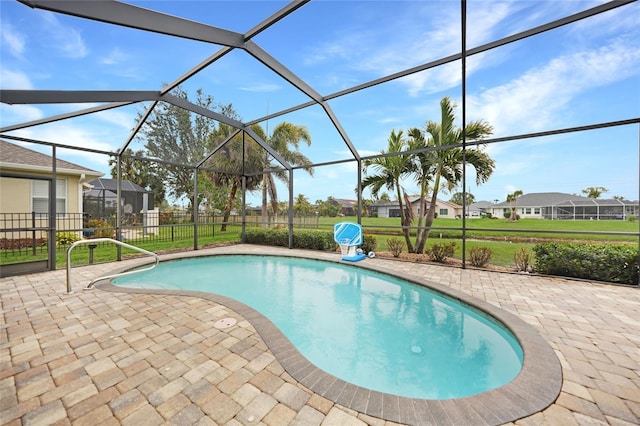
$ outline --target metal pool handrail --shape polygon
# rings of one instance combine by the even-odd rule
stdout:
[[[95,238],[97,239],[82,240],[74,242],[67,250],[67,294],[72,293],[71,284],[71,264],[70,257],[72,249],[79,245],[86,244],[94,244],[104,242],[111,242],[116,244],[154,257],[155,259],[155,263],[149,267],[141,269],[132,270],[103,276],[100,277],[91,281],[84,289],[91,289],[96,282],[101,280],[127,275],[134,273],[151,270],[157,266],[159,262],[159,256],[154,253],[111,238]]]

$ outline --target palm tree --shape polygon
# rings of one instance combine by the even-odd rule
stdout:
[[[585,189],[582,190],[582,193],[586,195],[589,198],[597,199],[601,197],[602,194],[608,192],[608,189],[604,187],[599,186],[597,187],[589,187]]]
[[[409,148],[416,149],[432,148],[421,151],[416,154],[417,168],[417,179],[421,189],[421,206],[425,206],[424,199],[429,189],[431,190],[431,200],[425,217],[424,230],[417,232],[415,253],[423,253],[435,215],[438,194],[443,184],[450,190],[456,187],[461,182],[463,173],[463,164],[468,164],[474,167],[476,174],[476,184],[480,185],[488,180],[495,167],[495,163],[481,147],[463,150],[461,146],[463,139],[475,141],[481,140],[492,134],[493,129],[491,125],[481,120],[471,122],[466,125],[465,130],[454,126],[455,116],[454,111],[455,105],[449,97],[445,97],[440,101],[441,111],[441,119],[439,123],[427,121],[424,133],[417,129],[411,129],[410,134],[412,141]]]
[[[309,175],[313,176],[312,162],[298,150],[300,146],[300,141],[305,142],[307,146],[311,146],[311,137],[308,129],[304,126],[300,126],[286,122],[282,122],[275,127],[269,138],[261,128],[255,132],[272,147],[285,161],[294,166],[301,166]],[[272,212],[277,219],[278,210],[278,200],[275,177],[288,184],[288,177],[286,170],[272,171],[273,167],[270,160],[268,152],[265,151],[263,158],[262,195],[262,209],[263,225],[266,227],[268,218],[268,206],[267,201],[270,200]]]
[[[309,215],[313,213],[313,207],[307,198],[304,194],[298,194],[294,203],[294,212],[299,215]]]
[[[518,197],[523,195],[523,191],[521,190],[517,190],[512,193],[507,195],[506,201],[509,202],[511,213],[509,217],[509,221],[516,221],[517,219],[516,208],[517,210],[517,199]],[[513,206],[512,203],[516,203]]]
[[[393,129],[388,139],[388,144],[387,151],[383,150],[381,152],[382,156],[364,161],[365,173],[370,166],[375,170],[376,174],[366,176],[362,181],[362,188],[370,188],[373,196],[377,198],[379,192],[383,187],[390,191],[395,191],[400,210],[401,222],[406,243],[409,251],[414,251],[410,237],[410,228],[412,220],[412,212],[411,205],[406,206],[407,213],[403,202],[403,195],[404,191],[401,185],[401,179],[409,175],[413,170],[412,156],[408,154],[403,154],[407,147],[406,139],[404,139],[402,130],[397,132]],[[393,153],[397,155],[383,155]]]
[[[242,186],[242,176],[244,171],[249,170],[261,170],[262,164],[262,153],[256,149],[256,145],[243,143],[241,135],[238,135],[230,141],[211,158],[215,169],[220,170],[213,172],[207,172],[207,175],[216,186],[229,186],[229,198],[223,212],[223,222],[221,226],[221,231],[225,231],[228,220],[235,201],[238,189]],[[220,143],[230,135],[232,131],[231,127],[221,123],[216,133],[215,137]],[[262,180],[260,176],[254,175],[248,177],[246,181],[246,188],[250,191],[255,190],[259,187]]]

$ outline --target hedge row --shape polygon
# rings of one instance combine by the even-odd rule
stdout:
[[[338,247],[333,238],[333,233],[325,231],[301,230],[295,230],[293,237],[293,248],[304,249],[335,251]],[[289,247],[289,237],[287,229],[276,229],[252,228],[246,230],[246,242],[250,244],[255,244]],[[363,237],[363,243],[360,247],[367,253],[376,249],[377,243],[375,236],[365,234]]]
[[[593,280],[638,285],[640,272],[638,247],[604,244],[566,243],[538,243],[533,248],[535,255],[536,272],[544,274],[580,278]]]
[[[333,240],[332,234],[322,231],[298,230],[294,232],[293,241],[294,248],[320,250],[335,250],[336,244]],[[252,228],[246,230],[246,243],[253,244],[289,247],[289,235],[287,229],[274,229]]]

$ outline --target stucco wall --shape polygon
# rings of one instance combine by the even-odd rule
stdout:
[[[31,179],[0,177],[0,213],[30,213],[32,208],[31,202],[32,192]],[[66,212],[57,212],[60,213],[81,213],[81,203],[80,201],[81,193],[79,185],[79,176],[57,174],[58,179],[66,179]],[[48,176],[43,174],[42,176]]]

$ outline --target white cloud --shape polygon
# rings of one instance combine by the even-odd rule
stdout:
[[[468,4],[467,20],[467,38],[466,42],[468,47],[474,47],[482,44],[493,38],[497,27],[520,9],[522,5],[512,1],[506,2],[490,2],[484,1],[480,3],[475,3],[475,5],[482,5],[479,7],[474,7],[474,3]],[[459,17],[457,22],[453,22],[457,25],[456,32],[459,32]],[[520,25],[524,25],[520,20]]]
[[[63,121],[29,128],[21,129],[11,133],[14,136],[36,140],[56,143],[70,146],[107,151],[116,151],[121,138],[113,137],[108,133],[101,133],[98,131],[94,131],[92,126],[86,126],[74,125],[69,122]],[[88,161],[95,161],[95,154],[82,151],[73,151],[74,154],[84,158]]]
[[[394,24],[387,27],[376,26],[371,29],[353,29],[335,34],[332,39],[312,47],[314,52],[305,58],[305,65],[328,64],[332,61],[340,64],[339,67],[379,76],[389,75],[436,59],[454,54],[460,51],[460,13],[457,5],[442,2],[430,3],[421,3],[411,2],[410,6],[402,10],[400,4],[394,16]],[[474,24],[467,41],[468,46],[477,46],[495,37],[496,30],[500,24],[523,6],[513,2],[483,2],[482,7],[476,7],[469,19],[473,19]],[[460,62],[456,61],[436,68],[402,78],[398,82],[406,86],[409,94],[414,97],[427,93],[439,92],[460,84]],[[503,59],[503,55],[493,53],[491,56],[467,65],[467,75],[471,74],[481,67],[486,68]]]
[[[640,47],[636,44],[627,44],[620,39],[609,45],[603,46],[598,49],[582,51],[555,58],[539,67],[531,69],[520,76],[502,85],[491,88],[479,94],[467,97],[469,111],[495,125],[495,135],[518,134],[561,125],[554,121],[560,116],[559,112],[567,107],[572,98],[588,90],[614,82],[640,73]]]
[[[88,50],[79,31],[71,27],[63,25],[59,20],[56,15],[50,12],[43,12],[42,15],[44,22],[44,29],[47,33],[49,38],[48,43],[56,49],[60,51],[65,57],[72,58],[82,58],[88,55]]]
[[[130,55],[127,54],[118,48],[115,48],[110,51],[108,55],[101,58],[100,61],[103,65],[117,65],[128,59]]]
[[[0,78],[3,89],[20,90],[30,90],[34,88],[29,77],[25,73],[13,71],[8,69],[4,67],[0,67]]]
[[[136,115],[121,109],[112,109],[99,112],[94,114],[95,117],[107,123],[114,125],[123,129],[123,130],[130,131],[135,127],[136,121]]]
[[[0,122],[2,127],[12,125],[14,124],[27,122],[39,119],[43,117],[42,111],[38,108],[30,105],[10,105],[2,103],[0,106]]]
[[[13,25],[6,21],[2,21],[2,27],[0,30],[0,37],[2,42],[3,48],[8,50],[12,55],[18,58],[22,59],[25,46],[25,35],[17,30]]]
[[[249,86],[240,87],[239,89],[243,91],[256,92],[272,92],[280,90],[281,88],[280,86],[276,84],[262,83],[259,83]]]

